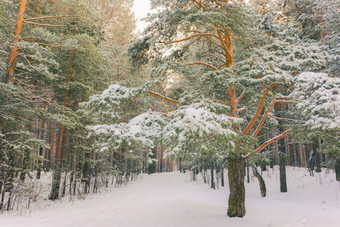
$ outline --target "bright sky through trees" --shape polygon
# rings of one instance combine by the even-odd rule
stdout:
[[[135,14],[135,16],[137,20],[137,29],[135,30],[139,31],[138,30],[142,31],[146,27],[147,23],[143,21],[140,20],[145,17],[146,17],[148,12],[149,12],[150,8],[150,1],[148,0],[134,0],[134,3],[133,10]]]

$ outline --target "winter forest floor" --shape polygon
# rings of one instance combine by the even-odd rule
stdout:
[[[176,172],[145,175],[137,181],[120,188],[96,194],[89,195],[86,199],[81,201],[57,203],[48,206],[34,207],[29,214],[20,215],[16,212],[0,215],[0,226],[10,227],[15,226],[73,226],[134,226],[149,227],[154,226],[158,227],[169,226],[213,226],[262,227],[266,226],[281,227],[315,227],[319,226],[336,227],[340,224],[340,182],[336,182],[333,171],[326,173],[315,174],[315,177],[310,177],[306,169],[289,167],[287,168],[288,193],[279,193],[279,171],[275,166],[273,170],[262,172],[267,185],[267,197],[261,199],[257,178],[251,179],[250,183],[246,185],[246,203],[247,213],[244,218],[228,218],[226,212],[228,193],[228,187],[211,190],[204,184],[201,177],[195,182],[190,181],[190,175]]]

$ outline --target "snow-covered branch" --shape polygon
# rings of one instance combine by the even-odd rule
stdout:
[[[246,154],[248,155],[242,156],[246,159],[248,159],[253,155],[260,152],[268,146],[273,143],[283,138],[289,134],[293,132],[290,130],[288,130],[286,131],[281,134],[277,136],[272,138],[269,140],[265,142],[253,152]]]

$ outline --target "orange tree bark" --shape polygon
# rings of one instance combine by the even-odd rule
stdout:
[[[13,44],[13,46],[10,53],[7,72],[6,78],[6,82],[9,83],[13,82],[14,78],[14,73],[15,69],[16,59],[18,52],[18,44],[20,40],[19,37],[21,33],[23,24],[24,22],[25,11],[26,9],[27,0],[21,0],[20,6],[19,9],[18,16],[16,24],[14,36],[16,37],[16,39]]]

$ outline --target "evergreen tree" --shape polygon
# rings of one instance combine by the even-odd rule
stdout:
[[[195,164],[208,152],[210,161],[215,156],[222,160],[228,160],[228,169],[230,193],[228,215],[232,217],[237,216],[241,217],[245,215],[244,175],[243,171],[244,159],[248,159],[255,153],[261,152],[264,148],[291,133],[291,130],[282,131],[276,136],[260,144],[258,148],[254,149],[253,139],[257,137],[264,125],[272,107],[278,103],[291,103],[289,98],[279,93],[277,88],[288,82],[292,74],[300,70],[318,70],[324,66],[324,56],[321,50],[312,42],[305,42],[294,35],[294,29],[284,30],[273,18],[272,14],[268,14],[262,21],[258,21],[256,15],[246,10],[246,4],[236,1],[232,4],[220,1],[152,1],[153,9],[162,9],[149,18],[151,25],[146,30],[143,38],[137,41],[129,50],[130,55],[136,66],[150,61],[154,68],[149,75],[166,79],[161,83],[165,88],[165,96],[150,90],[150,86],[145,90],[141,88],[124,90],[113,87],[104,93],[117,97],[120,101],[133,98],[142,93],[147,93],[178,107],[171,107],[171,114],[167,114],[171,120],[164,129],[164,133],[173,129],[177,136],[184,146],[171,149],[171,142],[168,142],[170,153],[183,163],[187,158],[190,168],[198,168]],[[174,130],[171,124],[176,118],[173,114],[191,107],[195,111],[199,111],[201,107],[192,105],[199,102],[218,103],[229,108],[229,112],[224,110],[233,123],[228,126],[216,126],[217,131],[210,130],[206,136],[200,130],[204,129],[206,123],[198,122],[197,130],[193,130],[188,126],[188,131],[180,129]],[[97,103],[91,108],[96,109],[102,104],[112,110],[119,108],[119,102],[102,97],[98,100],[93,99],[92,103]],[[227,117],[218,111],[217,118],[212,118],[213,125],[218,125],[218,119]],[[224,127],[230,127],[232,139],[222,132]],[[306,47],[315,54],[309,58],[305,51]],[[258,124],[258,128],[252,129],[263,111],[263,115]],[[168,83],[174,78],[180,82],[176,84]],[[193,125],[196,120],[192,119],[188,123]],[[233,144],[231,149],[227,149],[228,144]],[[240,124],[238,118],[243,118]],[[184,121],[178,125],[185,125]],[[244,104],[244,108],[238,107]]]

